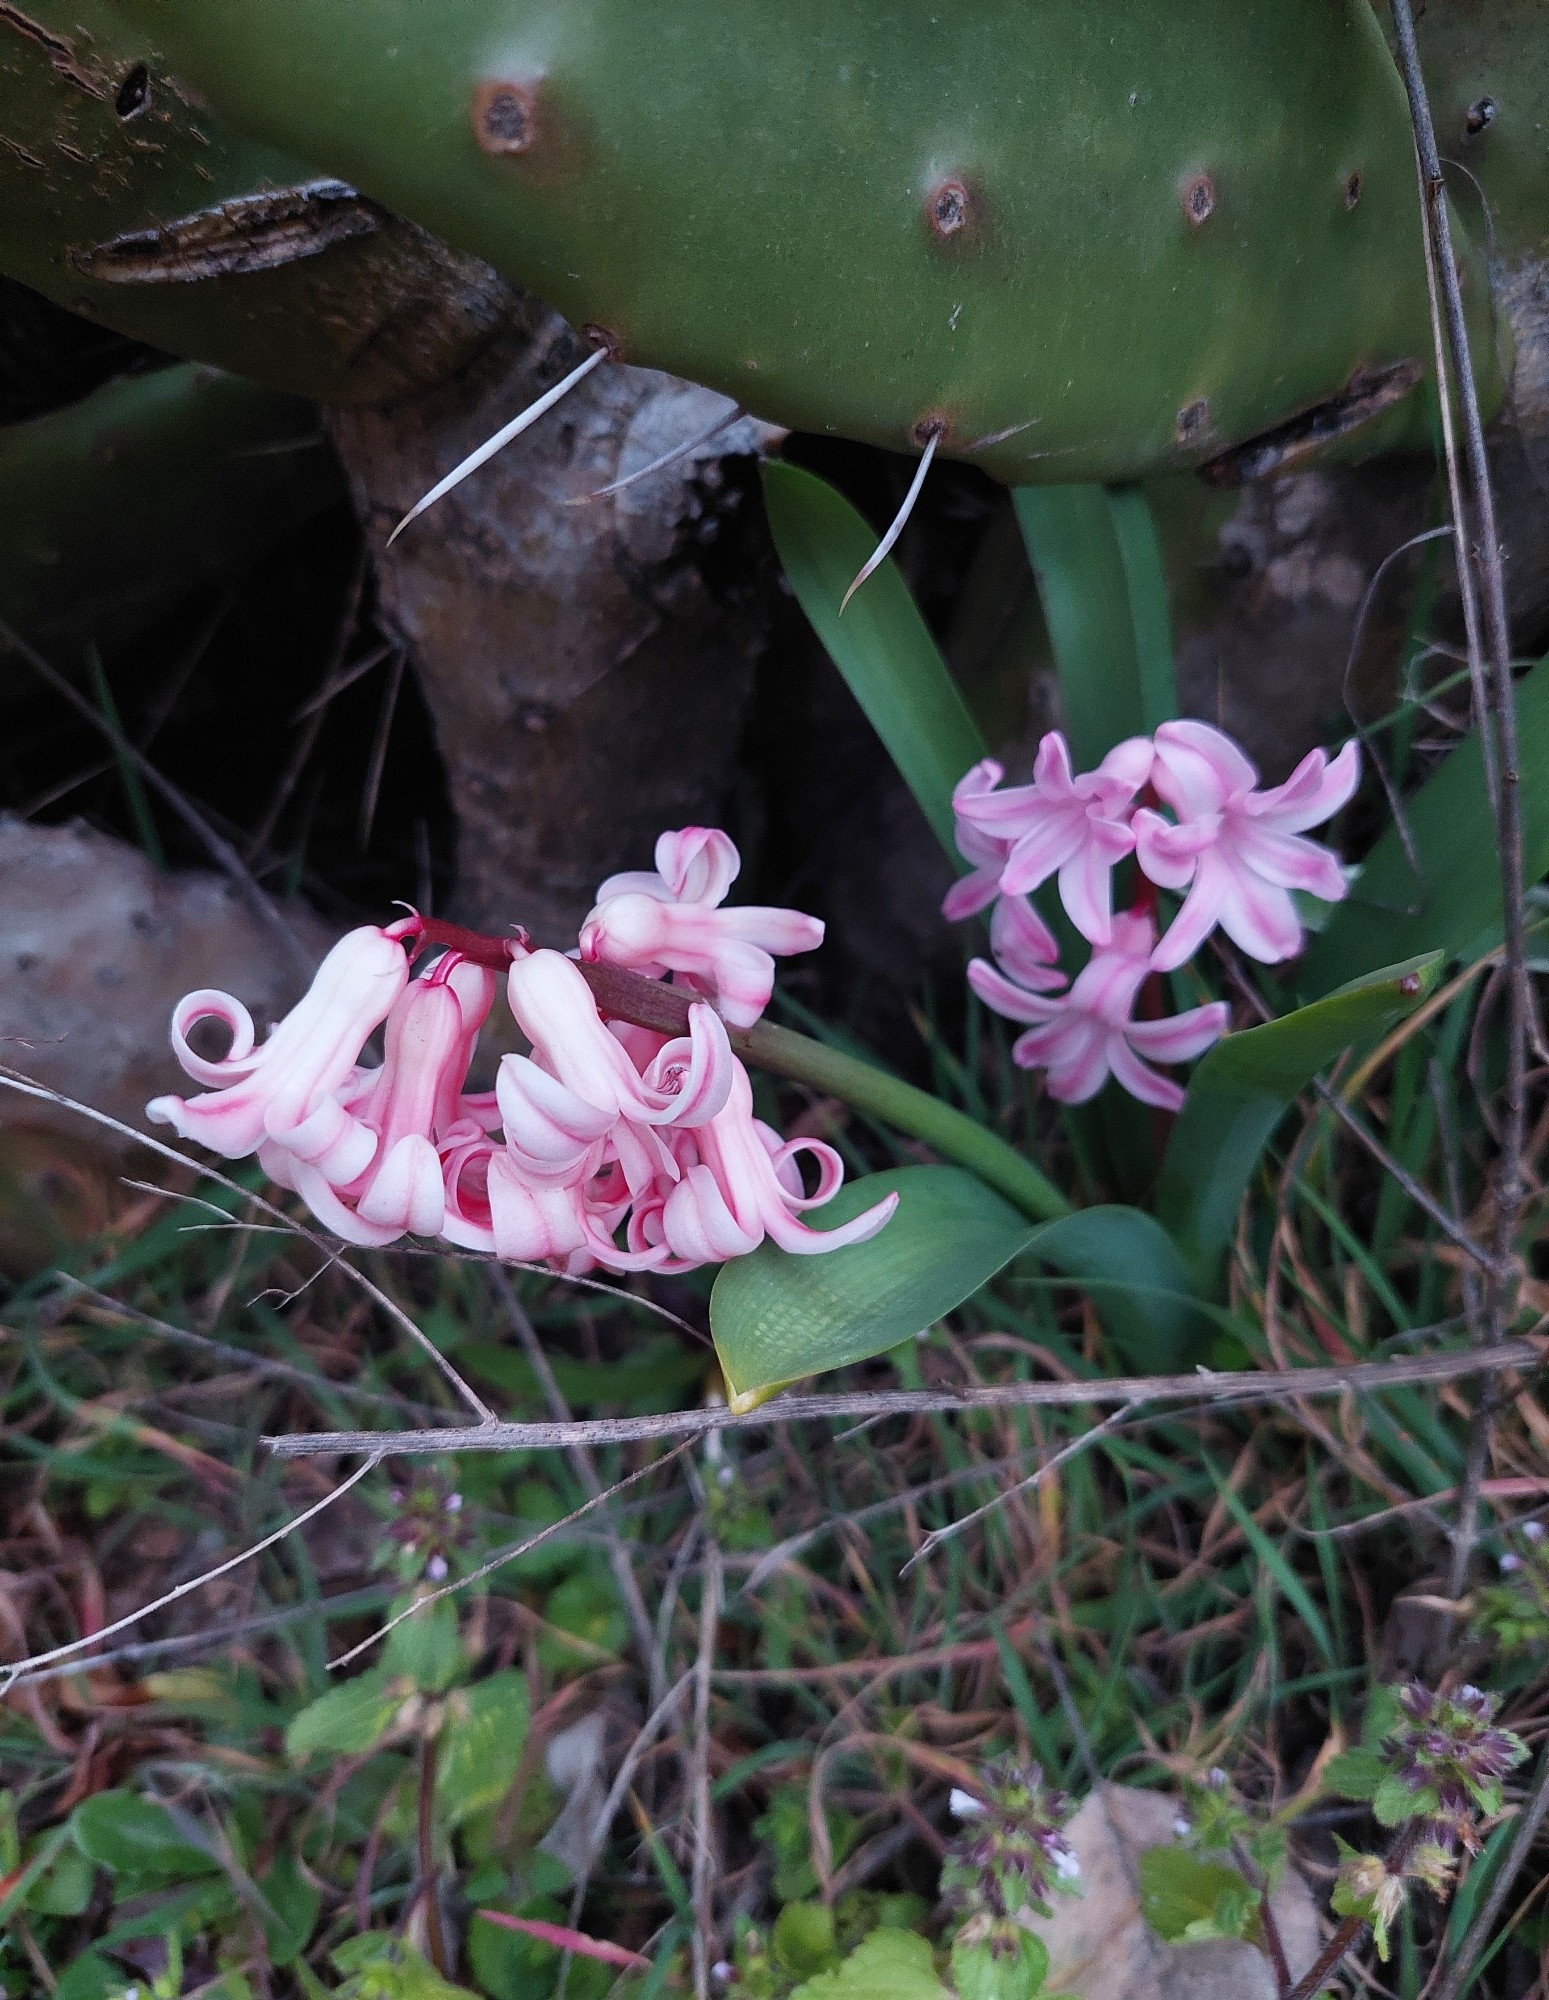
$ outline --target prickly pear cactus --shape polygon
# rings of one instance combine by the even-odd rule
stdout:
[[[1425,435],[1419,384],[1431,350],[1409,125],[1400,84],[1368,0],[979,0],[949,7],[936,0],[515,0],[116,0],[239,125],[300,153],[533,287],[621,354],[719,387],[768,420],[914,450],[930,439],[1010,481],[1110,479],[1213,460],[1255,440],[1249,472],[1352,435],[1363,450]],[[1470,280],[1484,370],[1494,378],[1483,272]]]
[[[461,259],[334,178],[267,144],[234,134],[172,75],[156,44],[96,0],[4,0],[0,7],[0,270],[76,311],[174,353],[215,363],[276,386],[341,402],[379,402],[440,379],[483,342],[511,308],[509,288],[472,259]]]

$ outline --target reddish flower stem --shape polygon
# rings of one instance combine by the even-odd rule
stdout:
[[[682,989],[616,967],[572,960],[590,987],[603,1015],[674,1037],[687,1035],[692,997]],[[438,919],[420,917],[414,939],[417,946],[440,946],[490,970],[503,971],[528,948],[528,933],[518,926],[509,937],[492,936]],[[730,1038],[740,1049],[742,1037],[733,1031]]]

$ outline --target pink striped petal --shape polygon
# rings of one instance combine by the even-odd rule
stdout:
[[[1134,1097],[1161,1109],[1176,1112],[1184,1103],[1184,1091],[1179,1085],[1148,1067],[1134,1052],[1122,1033],[1115,1031],[1108,1040],[1106,1058],[1115,1080]]]
[[[1196,818],[1222,810],[1233,797],[1251,791],[1257,782],[1258,771],[1228,736],[1206,724],[1192,719],[1181,719],[1162,724],[1155,733],[1155,761],[1149,778],[1155,792],[1183,818]]]
[[[1086,836],[1085,811],[1056,806],[1032,822],[1011,847],[1001,880],[1003,894],[1024,894],[1036,889],[1077,852]]]
[[[1137,1051],[1154,1060],[1173,1064],[1191,1060],[1218,1041],[1229,1026],[1230,1010],[1226,1003],[1214,1002],[1153,1021],[1132,1022],[1127,1029],[1128,1040]]]
[[[995,901],[999,893],[1001,865],[1003,858],[997,850],[993,867],[979,867],[956,882],[948,891],[941,904],[941,913],[948,922],[961,922],[977,914]],[[959,844],[966,858],[973,859],[964,846],[959,830]]]
[[[1225,885],[1219,919],[1222,929],[1246,954],[1264,963],[1277,963],[1294,956],[1301,950],[1305,936],[1289,892],[1265,882],[1248,871],[1230,871]]]
[[[1022,985],[1014,983],[985,959],[975,958],[967,967],[967,978],[972,989],[991,1010],[1011,1020],[1025,1022],[1044,1022],[1055,1018],[1060,1010],[1057,1004],[1034,995]]]
[[[1118,794],[1125,803],[1132,799],[1150,779],[1155,757],[1153,741],[1148,737],[1132,737],[1117,744],[1104,756],[1094,776],[1102,781],[1104,797]]]
[[[1351,739],[1330,762],[1320,748],[1309,753],[1283,785],[1258,794],[1243,803],[1245,812],[1270,821],[1284,833],[1300,833],[1329,819],[1347,803],[1360,783],[1360,757],[1358,744]]]
[[[1171,971],[1184,964],[1206,939],[1219,921],[1230,885],[1229,873],[1212,848],[1202,856],[1191,888],[1179,912],[1151,956],[1151,968],[1157,971]]]
[[[1055,730],[1046,733],[1040,740],[1035,758],[1034,771],[1034,785],[1055,800],[1071,798],[1074,793],[1074,772],[1068,744],[1062,732]]]
[[[1230,838],[1231,856],[1254,874],[1277,887],[1298,889],[1330,902],[1341,900],[1348,887],[1337,857],[1326,847],[1267,823],[1239,819]]]
[[[428,1138],[416,1133],[400,1138],[370,1175],[369,1184],[356,1203],[356,1214],[363,1223],[392,1228],[395,1234],[438,1235],[446,1213],[441,1159]]]
[[[1175,826],[1147,807],[1136,810],[1131,823],[1136,842],[1136,858],[1143,873],[1157,886],[1179,891],[1192,879],[1199,855],[1216,842],[1220,834],[1221,816],[1213,814]]]

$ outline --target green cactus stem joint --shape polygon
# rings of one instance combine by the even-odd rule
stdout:
[[[678,1],[662,10],[631,0],[462,0],[430,10],[415,0],[111,0],[112,18],[140,29],[222,118],[531,287],[622,358],[706,383],[773,424],[916,452],[937,425],[941,450],[1011,482],[1115,480],[1209,465],[1220,480],[1427,441],[1428,312],[1407,106],[1391,56],[1368,0],[1179,0],[1162,10],[1138,0],[1051,0],[943,13],[935,0]],[[1501,393],[1482,259],[1459,235],[1487,400]]]

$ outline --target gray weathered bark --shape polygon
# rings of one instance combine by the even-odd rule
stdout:
[[[516,325],[453,384],[390,410],[336,412],[331,421],[377,561],[382,606],[407,639],[434,719],[458,820],[456,912],[463,920],[499,930],[519,921],[542,940],[570,945],[600,878],[622,866],[646,866],[659,830],[718,816],[732,788],[757,657],[765,644],[775,581],[748,461],[766,432],[741,419],[676,463],[617,496],[587,503],[584,497],[734,413],[726,400],[653,372],[606,364],[507,450],[456,489],[385,551],[390,527],[448,469],[574,366],[587,351],[563,321],[535,301],[523,305]]]

